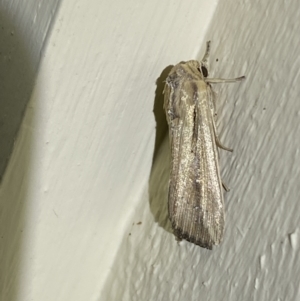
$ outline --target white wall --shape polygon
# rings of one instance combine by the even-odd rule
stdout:
[[[1,232],[2,262],[7,264],[1,280],[3,300],[273,300],[297,300],[299,293],[299,207],[297,188],[300,162],[298,140],[300,108],[298,37],[300,14],[297,1],[293,0],[288,5],[283,1],[221,1],[208,5],[203,1],[80,1],[63,0],[46,47],[35,87],[1,186]],[[211,252],[186,242],[177,243],[171,231],[166,212],[169,154],[161,92],[169,65],[193,58],[201,59],[207,39],[212,40],[212,76],[233,77],[246,74],[247,79],[244,83],[218,86],[218,127],[222,141],[234,149],[234,154],[221,152],[222,179],[232,188],[225,196],[227,218],[226,231],[223,243]]]

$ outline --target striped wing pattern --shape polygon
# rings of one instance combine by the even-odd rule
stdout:
[[[217,146],[215,140],[212,95],[210,86],[206,83],[199,71],[199,63],[195,61],[177,64],[171,71],[166,81],[165,94],[165,108],[169,125],[172,161],[169,188],[169,198],[168,202],[169,216],[176,236],[181,239],[185,239],[202,247],[210,249],[221,242],[224,229],[224,206],[218,162]]]

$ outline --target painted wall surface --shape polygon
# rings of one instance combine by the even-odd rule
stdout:
[[[42,50],[58,6],[59,0],[50,0],[46,1],[36,0],[1,0],[0,3],[0,146],[0,183],[13,149],[14,143],[23,119],[24,113],[31,96],[41,56]]]
[[[1,209],[0,214],[1,264],[5,269],[1,276],[2,300],[131,300],[297,300],[299,296],[299,208],[297,186],[300,164],[298,136],[300,124],[299,80],[300,60],[298,55],[300,12],[297,1],[224,1],[207,4],[203,1],[104,1],[64,0],[61,4],[44,52],[37,79],[0,191]],[[212,40],[211,59],[211,77],[232,77],[246,75],[247,80],[243,83],[214,86],[217,93],[217,124],[220,137],[224,144],[235,149],[233,153],[220,151],[222,177],[232,191],[225,194],[226,214],[226,229],[223,243],[210,252],[187,242],[176,242],[167,217],[167,193],[169,169],[169,152],[166,123],[162,107],[164,82],[171,65],[183,60],[201,59],[207,39]]]

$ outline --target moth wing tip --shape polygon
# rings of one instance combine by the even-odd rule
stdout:
[[[211,241],[213,240],[207,241],[203,241],[205,240],[198,239],[194,236],[189,233],[184,233],[182,229],[177,227],[174,227],[174,225],[172,225],[176,239],[178,242],[184,239],[185,240],[190,242],[200,247],[205,248],[209,250],[212,250],[214,245],[219,245],[221,241],[222,240],[216,241]]]

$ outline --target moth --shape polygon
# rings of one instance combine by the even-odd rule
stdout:
[[[179,63],[172,68],[166,80],[164,91],[164,107],[169,127],[169,134],[171,153],[171,164],[168,199],[168,211],[174,233],[178,238],[187,240],[204,248],[212,249],[213,245],[219,245],[223,238],[225,219],[224,204],[218,159],[218,147],[228,151],[233,151],[221,144],[218,137],[214,118],[215,112],[214,96],[211,84],[218,83],[230,83],[245,80],[244,76],[232,79],[208,78],[210,47],[210,41],[208,41],[203,59],[199,62],[195,60]]]

